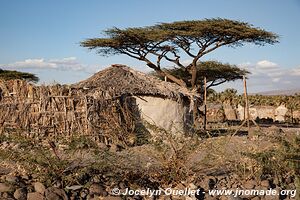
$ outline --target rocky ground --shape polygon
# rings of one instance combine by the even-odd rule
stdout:
[[[113,184],[108,184],[100,180],[91,181],[91,183],[87,185],[74,185],[63,187],[62,184],[57,183],[50,187],[46,187],[43,183],[35,181],[35,178],[31,176],[22,176],[2,175],[0,186],[1,199],[34,200],[40,200],[44,199],[51,200],[84,199],[101,199],[114,200],[123,199],[119,196],[115,196],[111,193],[113,188],[119,188],[120,190],[124,190],[129,187],[127,182],[121,182]],[[184,197],[174,195],[170,196],[161,195],[153,198],[162,199],[209,199],[213,200],[222,199],[251,199],[255,200],[264,199],[296,199],[283,196],[274,198],[274,196],[267,197],[269,196],[241,195],[237,198],[226,196],[210,196],[206,193],[210,189],[217,189],[232,188],[266,190],[273,189],[279,192],[283,189],[276,179],[270,177],[259,181],[251,179],[243,181],[238,176],[232,175],[226,176],[222,176],[206,176],[201,181],[194,183],[181,182],[174,186],[172,186],[173,190],[178,189],[184,190],[185,188],[189,188],[195,190],[198,188],[202,191],[206,192],[204,195]],[[284,180],[287,185],[285,189],[295,190],[294,179],[291,175]],[[151,198],[137,195],[130,196],[127,196],[126,199],[149,199]],[[143,189],[141,188],[135,188],[136,189]]]
[[[294,138],[293,134],[288,132],[284,133],[280,130],[273,127],[257,134],[251,139],[246,136],[222,136],[203,139],[187,138],[183,139],[162,137],[161,141],[156,140],[142,146],[123,149],[117,146],[107,146],[103,144],[95,144],[89,141],[76,140],[72,142],[55,142],[54,146],[45,141],[33,141],[18,137],[1,137],[0,142],[0,199],[35,200],[54,200],[81,199],[85,200],[98,199],[116,200],[121,199],[154,199],[175,200],[184,199],[188,200],[197,199],[218,199],[222,200],[231,199],[251,199],[255,200],[272,199],[297,199],[289,195],[272,196],[254,195],[241,195],[237,197],[221,195],[210,196],[207,191],[215,189],[239,189],[274,190],[278,191],[287,190],[296,190],[296,177],[293,168],[285,169],[283,165],[279,164],[282,160],[274,150],[280,150],[281,146],[277,141],[278,134],[282,134],[286,138]],[[175,195],[161,195],[152,197],[140,195],[114,195],[113,188],[118,188],[122,193],[128,188],[139,191],[145,189],[159,190],[169,188],[180,190],[187,188],[201,191],[200,195],[189,195],[185,196]],[[266,166],[259,163],[260,159],[270,155],[271,159],[265,158]],[[274,169],[279,172],[274,175]],[[268,151],[274,153],[269,155]]]

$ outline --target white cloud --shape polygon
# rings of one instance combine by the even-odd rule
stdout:
[[[253,67],[252,66],[251,62],[245,62],[237,65],[240,67],[243,68]]]
[[[264,60],[260,61],[256,63],[256,67],[259,69],[273,69],[278,68],[278,64],[275,63],[267,60]]]
[[[283,70],[279,69],[279,70],[272,72],[268,73],[267,75],[271,77],[279,77],[285,75],[285,72]]]
[[[292,69],[290,75],[295,76],[300,76],[300,65],[299,67]]]
[[[272,78],[272,82],[275,82],[276,83],[280,81],[282,79],[278,77],[275,78]]]
[[[283,89],[299,88],[300,82],[299,78],[300,74],[300,66],[292,68],[285,68],[274,62],[267,60],[262,60],[255,63],[245,62],[238,65],[240,67],[246,69],[252,73],[249,76],[249,91],[263,91]]]
[[[23,61],[17,61],[17,62],[4,65],[1,65],[1,66],[9,68],[25,69],[28,68],[40,68],[38,69],[45,68],[56,68],[56,65],[53,63],[49,63],[44,61],[44,59],[27,59]]]
[[[66,70],[81,71],[88,70],[88,65],[81,64],[77,59],[76,57],[66,57],[68,58],[46,60],[42,58],[36,59],[27,59],[23,61],[18,61],[13,63],[5,64],[0,64],[0,67],[8,69],[54,69],[68,71]]]

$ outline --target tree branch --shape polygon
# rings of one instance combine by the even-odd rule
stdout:
[[[136,59],[141,60],[141,57],[139,56],[133,55],[133,53],[129,53],[128,51],[124,50],[117,50],[122,54],[124,54]]]
[[[175,59],[172,59],[170,58],[165,54],[163,57],[167,60],[174,63],[178,66],[184,69],[185,69],[185,67],[182,63],[181,65],[179,58],[180,60],[180,56],[176,54],[176,52],[175,51],[171,51],[172,54],[174,55]]]
[[[224,83],[228,80],[223,80],[219,82],[215,83],[217,81],[215,80],[211,82],[207,87],[208,90],[210,87],[213,87]]]

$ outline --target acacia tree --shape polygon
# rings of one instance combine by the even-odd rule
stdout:
[[[15,71],[8,70],[4,70],[0,69],[0,81],[1,79],[4,80],[9,80],[16,79],[25,80],[30,82],[34,82],[35,83],[39,81],[39,78],[35,75],[30,73]]]
[[[170,23],[162,23],[152,26],[122,29],[116,28],[108,29],[104,31],[105,37],[88,39],[81,42],[81,46],[91,49],[96,49],[98,53],[105,56],[109,55],[124,54],[136,59],[146,62],[147,66],[176,83],[182,86],[187,86],[186,82],[180,78],[176,77],[169,73],[162,70],[161,64],[163,60],[173,63],[177,66],[190,73],[192,77],[189,84],[195,89],[197,78],[197,63],[201,57],[223,46],[237,47],[242,46],[247,43],[251,43],[257,45],[273,44],[278,42],[278,35],[253,26],[247,23],[233,20],[217,18],[212,19],[185,21],[181,21]],[[182,60],[184,54],[191,58],[191,62],[187,65],[183,65]]]
[[[87,39],[81,42],[81,46],[91,49],[96,49],[99,54],[104,56],[120,54],[123,54],[144,62],[159,74],[180,85],[186,87],[190,84],[193,91],[197,91],[197,63],[201,57],[223,46],[238,47],[248,43],[262,46],[266,44],[273,44],[278,42],[278,35],[253,26],[247,23],[233,20],[218,18],[211,19],[186,21],[179,21],[171,23],[162,23],[152,26],[128,28],[124,29],[114,28],[108,29],[104,31],[104,37]],[[162,61],[167,61],[175,64],[191,75],[191,79],[187,82],[181,78],[173,75],[162,69]],[[195,100],[193,112],[195,122],[197,110],[197,103]],[[184,65],[182,61],[186,60],[186,56],[190,57],[191,61],[188,65]]]

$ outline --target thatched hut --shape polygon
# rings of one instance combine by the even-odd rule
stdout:
[[[106,143],[112,143],[116,141],[119,143],[128,144],[128,137],[134,135],[137,129],[137,125],[143,119],[161,128],[174,132],[183,132],[187,131],[192,123],[190,112],[190,100],[192,96],[187,89],[183,88],[171,83],[162,81],[156,78],[134,70],[124,65],[115,65],[97,73],[88,79],[72,85],[35,86],[24,81],[17,80],[11,81],[0,81],[0,133],[10,133],[15,132],[33,137],[45,138],[44,137],[54,138],[73,136],[75,134],[89,136]]]
[[[190,99],[192,98],[192,94],[186,89],[172,83],[162,81],[157,78],[132,69],[123,65],[114,65],[97,73],[91,77],[71,86],[75,88],[84,88],[89,96],[92,96],[96,99],[119,99],[122,101],[130,101],[132,106],[136,106],[136,109],[141,118],[152,124],[164,129],[173,133],[182,133],[188,131],[193,123],[192,122],[192,116],[190,112]]]

